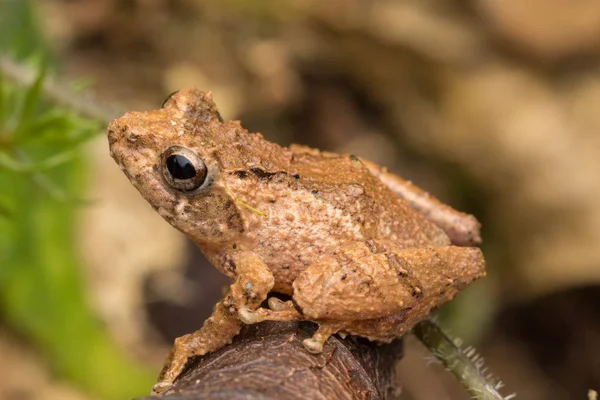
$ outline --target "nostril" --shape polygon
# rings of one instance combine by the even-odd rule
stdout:
[[[140,135],[138,135],[132,131],[127,134],[127,140],[132,143],[134,143],[138,140],[139,136]]]

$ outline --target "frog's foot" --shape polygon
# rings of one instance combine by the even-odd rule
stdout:
[[[212,315],[206,320],[201,329],[190,334],[185,335],[175,339],[174,345],[166,360],[157,382],[152,389],[152,394],[157,394],[165,391],[169,388],[184,369],[188,361],[191,357],[203,355],[217,350],[231,342],[232,338],[238,334],[242,325],[238,318],[236,313],[226,306],[227,300],[218,303]]]
[[[318,329],[312,337],[303,341],[303,344],[307,351],[313,354],[318,354],[322,352],[324,344],[328,338],[339,331],[342,327],[339,323],[325,322],[321,323]]]
[[[264,308],[259,308],[253,311],[246,307],[241,307],[238,311],[238,316],[241,321],[246,324],[253,324],[268,320],[271,321],[294,321],[305,320],[302,314],[294,308],[290,309],[285,309],[281,311],[276,311]]]
[[[157,396],[168,389],[172,386],[171,382],[164,381],[160,381],[153,386],[150,395],[153,396]]]
[[[188,357],[193,355],[190,351],[190,347],[185,345],[193,341],[193,335],[197,335],[199,332],[194,332],[177,338],[171,351],[167,357],[163,368],[159,376],[158,382],[152,387],[151,395],[154,396],[159,394],[165,391],[171,387],[175,379],[181,372],[187,362]]]
[[[271,310],[276,311],[288,311],[295,310],[295,306],[291,300],[285,302],[275,297],[270,297],[268,300],[268,305]]]

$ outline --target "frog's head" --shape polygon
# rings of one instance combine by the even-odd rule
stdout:
[[[147,112],[130,112],[110,123],[108,133],[111,155],[131,182],[158,213],[175,227],[189,236],[200,245],[216,244],[230,241],[244,232],[244,226],[237,203],[232,197],[222,177],[224,166],[222,148],[227,141],[242,134],[248,135],[237,122],[223,122],[209,93],[204,93],[194,89],[178,91],[168,98],[161,109]]]

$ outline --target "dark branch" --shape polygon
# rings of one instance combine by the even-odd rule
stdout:
[[[316,355],[308,353],[302,345],[302,340],[311,337],[315,330],[314,323],[297,323],[265,322],[251,326],[246,326],[231,344],[220,350],[197,359],[163,396],[170,400],[210,399],[320,399],[391,399],[394,392],[393,373],[395,362],[402,356],[402,342],[398,340],[388,345],[377,345],[366,340],[349,337],[343,340],[337,337],[329,338],[322,354]]]

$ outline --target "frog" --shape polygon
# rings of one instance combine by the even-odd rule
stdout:
[[[307,352],[318,354],[332,335],[354,335],[379,343],[386,343],[400,337],[475,280],[485,275],[485,261],[480,248],[480,224],[474,216],[455,210],[417,186],[375,163],[352,154],[338,154],[295,144],[285,147],[266,140],[260,133],[250,133],[236,120],[224,121],[210,93],[193,88],[180,90],[169,97],[160,109],[140,112],[129,112],[111,122],[107,131],[111,155],[135,188],[164,219],[195,242],[211,264],[234,281],[226,294],[200,329],[176,339],[152,392],[156,395],[167,390],[184,370],[188,360],[219,350],[231,342],[245,324],[254,324],[264,321],[310,321],[317,325],[315,333],[302,342]]]

